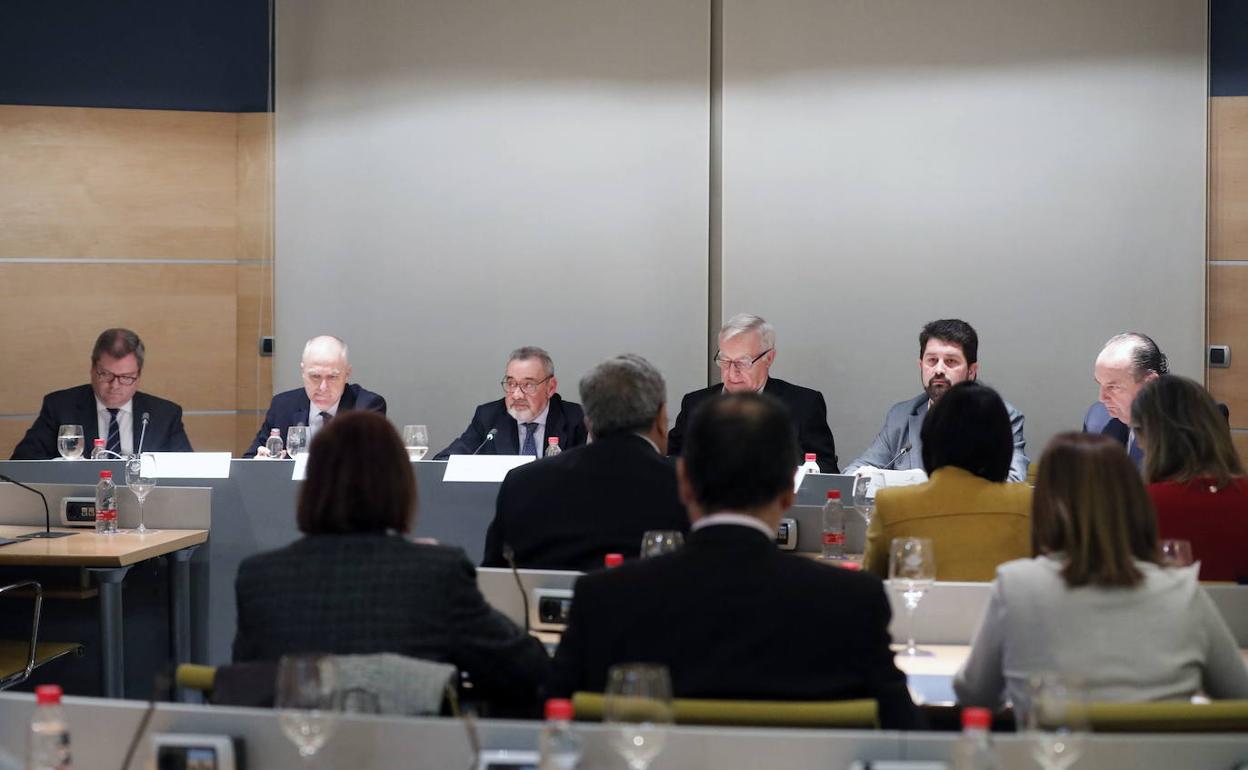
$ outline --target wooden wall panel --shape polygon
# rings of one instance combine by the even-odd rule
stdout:
[[[237,254],[240,261],[237,277],[237,407],[244,410],[267,409],[272,391],[272,358],[259,356],[260,337],[273,335],[273,307],[274,285],[273,258],[273,157],[272,114],[245,114],[238,116],[237,145]]]
[[[1234,97],[1216,97],[1210,99],[1209,215],[1210,219],[1209,237],[1210,245],[1209,258],[1215,260],[1248,260],[1248,96]]]
[[[1231,368],[1208,368],[1208,385],[1215,398],[1229,405],[1233,427],[1248,428],[1248,265],[1228,264],[1210,264],[1209,272],[1209,344],[1230,344],[1232,351]]]
[[[237,423],[238,415],[230,413],[227,414],[193,415],[184,415],[184,425],[194,448],[198,451],[228,451],[237,456],[242,453],[237,447]]]
[[[22,416],[13,418],[0,418],[0,458],[7,459],[11,456],[13,450],[33,422],[33,417]]]
[[[1232,437],[1235,445],[1242,462],[1248,463],[1248,432],[1233,432]]]

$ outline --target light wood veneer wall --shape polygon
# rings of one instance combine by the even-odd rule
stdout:
[[[1229,405],[1234,438],[1242,458],[1248,461],[1248,96],[1210,98],[1208,300],[1208,343],[1230,345],[1232,350],[1231,367],[1208,369],[1208,385],[1214,396]]]

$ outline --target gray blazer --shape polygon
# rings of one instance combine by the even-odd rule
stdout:
[[[864,466],[899,470],[922,469],[921,427],[929,406],[929,398],[925,392],[913,398],[896,404],[888,412],[883,426],[873,443],[864,453],[844,468],[843,473],[849,474]],[[1005,402],[1013,433],[1014,449],[1008,480],[1013,482],[1026,481],[1030,461],[1025,453],[1024,415],[1009,402]]]

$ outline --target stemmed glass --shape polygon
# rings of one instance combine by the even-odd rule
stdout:
[[[1031,755],[1045,770],[1065,770],[1075,763],[1082,753],[1085,736],[1088,730],[1086,692],[1078,682],[1051,674],[1044,674],[1031,677],[1028,688],[1030,701],[1024,718],[1025,731],[1031,738]]]
[[[648,558],[678,551],[683,546],[684,542],[682,533],[678,531],[651,530],[644,533],[641,549],[641,558]]]
[[[286,444],[286,450],[289,456],[293,459],[307,450],[308,444],[308,427],[304,425],[295,425],[288,428]]]
[[[914,613],[921,599],[934,582],[936,573],[933,545],[931,539],[907,537],[892,539],[889,563],[889,584],[892,589],[899,592],[903,598],[907,617],[907,644],[901,654],[912,656],[929,656],[932,652],[918,649],[915,642]]]
[[[604,721],[614,726],[613,739],[616,748],[632,770],[646,770],[663,747],[668,727],[673,721],[671,685],[667,667],[659,664],[616,664],[608,670],[604,714]]]
[[[869,475],[860,475],[855,480],[853,491],[853,504],[868,526],[874,511],[876,490],[872,489],[873,481]]]
[[[429,440],[427,428],[423,425],[404,425],[402,433],[402,438],[408,454],[409,460],[413,462],[422,460],[429,450]]]
[[[59,425],[57,444],[58,452],[62,458],[69,460],[81,458],[85,447],[85,442],[82,425]]]
[[[1160,542],[1160,551],[1161,563],[1167,567],[1186,567],[1193,564],[1193,555],[1190,541],[1178,539],[1167,539]]]
[[[322,655],[287,655],[280,659],[277,675],[275,701],[279,722],[285,734],[295,744],[302,758],[310,760],[329,738],[335,726],[335,691],[337,680],[337,670],[332,659]]]
[[[126,459],[125,464],[126,485],[138,500],[140,511],[140,521],[138,527],[134,530],[139,534],[147,534],[157,531],[149,529],[145,526],[144,509],[145,500],[151,491],[158,483],[158,479],[155,456],[149,452],[139,456],[132,456]]]

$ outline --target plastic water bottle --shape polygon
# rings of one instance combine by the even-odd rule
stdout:
[[[96,515],[95,520],[96,532],[100,534],[115,534],[118,530],[117,492],[115,484],[112,479],[112,472],[106,470],[100,472],[96,490]]]
[[[107,459],[101,455],[106,451],[105,444],[105,440],[100,438],[95,438],[93,444],[93,448],[91,456],[92,459]]]
[[[989,709],[976,707],[963,708],[962,715],[963,732],[954,747],[953,760],[953,770],[994,770],[997,766],[995,755],[990,739],[990,733],[992,714]]]
[[[544,453],[545,458],[560,454],[562,450],[559,445],[559,439],[557,436],[547,437],[547,446]]]
[[[64,770],[71,768],[70,739],[68,727],[61,704],[62,690],[59,685],[41,685],[36,688],[36,707],[31,719],[26,767],[30,770]]]
[[[839,490],[830,490],[827,494],[827,499],[822,511],[822,545],[821,558],[827,560],[835,560],[839,561],[844,559],[845,530],[845,510],[842,504]]]
[[[273,428],[266,442],[266,448],[271,458],[280,458],[283,451],[283,442],[279,428]]]
[[[802,475],[813,473],[821,473],[820,468],[817,462],[817,457],[815,453],[805,453],[804,457],[804,461],[800,468]]]
[[[572,728],[573,704],[569,699],[549,699],[545,705],[545,723],[539,736],[539,770],[575,770],[579,768],[583,752],[582,743]]]

